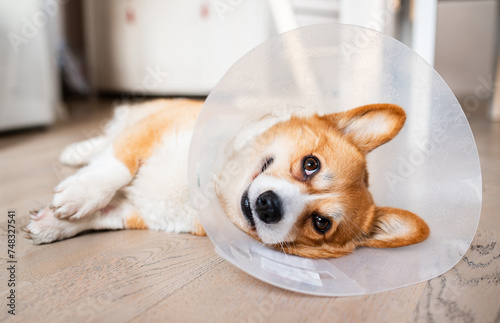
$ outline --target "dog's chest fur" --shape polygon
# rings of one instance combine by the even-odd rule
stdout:
[[[189,146],[192,132],[188,131],[175,132],[168,131],[162,135],[161,141],[152,154],[141,166],[134,180],[124,190],[126,197],[141,215],[148,228],[170,232],[189,232],[193,230],[193,224],[196,218],[196,213],[190,201],[187,181],[188,175],[187,171]]]

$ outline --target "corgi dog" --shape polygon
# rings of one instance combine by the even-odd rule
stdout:
[[[404,110],[398,106],[390,104],[372,104],[344,112],[323,115],[293,116],[275,122],[252,138],[247,144],[249,150],[230,142],[226,165],[240,165],[242,172],[228,183],[222,184],[215,182],[215,192],[227,216],[238,228],[264,244],[290,254],[313,258],[339,257],[350,253],[358,247],[388,248],[406,246],[424,241],[429,236],[429,228],[421,218],[409,211],[390,207],[376,206],[368,189],[368,175],[365,157],[367,153],[395,137],[404,125],[406,117]],[[24,229],[26,238],[38,245],[68,238],[89,230],[149,229],[175,233],[190,233],[201,236],[205,235],[189,196],[187,163],[190,143],[195,123],[204,102],[183,99],[160,99],[130,106],[126,105],[117,108],[103,136],[70,145],[61,154],[60,161],[67,165],[83,167],[56,186],[52,201],[43,209],[31,212],[29,224]]]

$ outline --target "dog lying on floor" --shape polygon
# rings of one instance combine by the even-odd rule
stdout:
[[[314,258],[338,257],[350,253],[357,247],[363,246],[381,248],[399,247],[418,243],[428,238],[429,228],[421,218],[407,210],[376,206],[368,189],[368,176],[365,157],[368,152],[392,139],[403,126],[406,118],[403,108],[390,104],[373,104],[340,113],[303,117],[293,116],[272,125],[254,138],[252,154],[242,154],[235,148],[225,162],[242,166],[243,173],[224,187],[214,184],[218,198],[228,217],[237,227],[259,241],[290,254]],[[83,231],[107,229],[150,229],[178,233],[206,234],[190,201],[187,179],[187,162],[190,142],[195,122],[203,103],[185,99],[161,99],[131,106],[125,105],[116,109],[115,115],[103,136],[67,146],[59,159],[67,165],[78,166],[86,165],[73,175],[65,179],[55,188],[52,202],[45,208],[30,213],[31,221],[23,230],[36,245],[72,237]],[[84,146],[93,149],[80,149]]]

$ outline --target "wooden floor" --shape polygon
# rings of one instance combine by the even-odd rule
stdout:
[[[0,321],[37,322],[225,322],[478,322],[500,322],[500,132],[500,124],[487,123],[478,112],[470,119],[480,154],[483,174],[483,206],[479,228],[472,245],[462,260],[446,274],[427,282],[375,295],[333,298],[308,296],[276,288],[251,277],[219,257],[208,238],[146,231],[101,232],[88,234],[50,245],[34,246],[22,237],[20,228],[28,222],[28,210],[42,207],[50,200],[52,187],[74,170],[63,167],[57,161],[58,154],[66,144],[97,134],[101,131],[102,119],[110,115],[109,101],[72,103],[72,113],[69,121],[44,131],[32,131],[0,136],[0,206],[1,218]],[[7,210],[16,210],[16,257],[15,286],[16,316],[8,315],[9,277],[7,258]]]

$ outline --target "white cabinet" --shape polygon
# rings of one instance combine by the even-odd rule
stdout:
[[[59,104],[59,86],[56,65],[56,54],[50,35],[51,23],[55,16],[54,12],[59,10],[58,7],[43,7],[43,1],[31,0],[16,1],[0,0],[0,48],[0,131],[35,126],[49,125],[54,121],[56,105]]]
[[[91,82],[94,91],[107,92],[130,92],[140,94],[179,95],[207,95],[232,64],[247,52],[267,39],[272,35],[272,22],[266,0],[239,1],[233,0],[191,0],[187,1],[171,0],[86,0],[85,5],[85,27]]]

